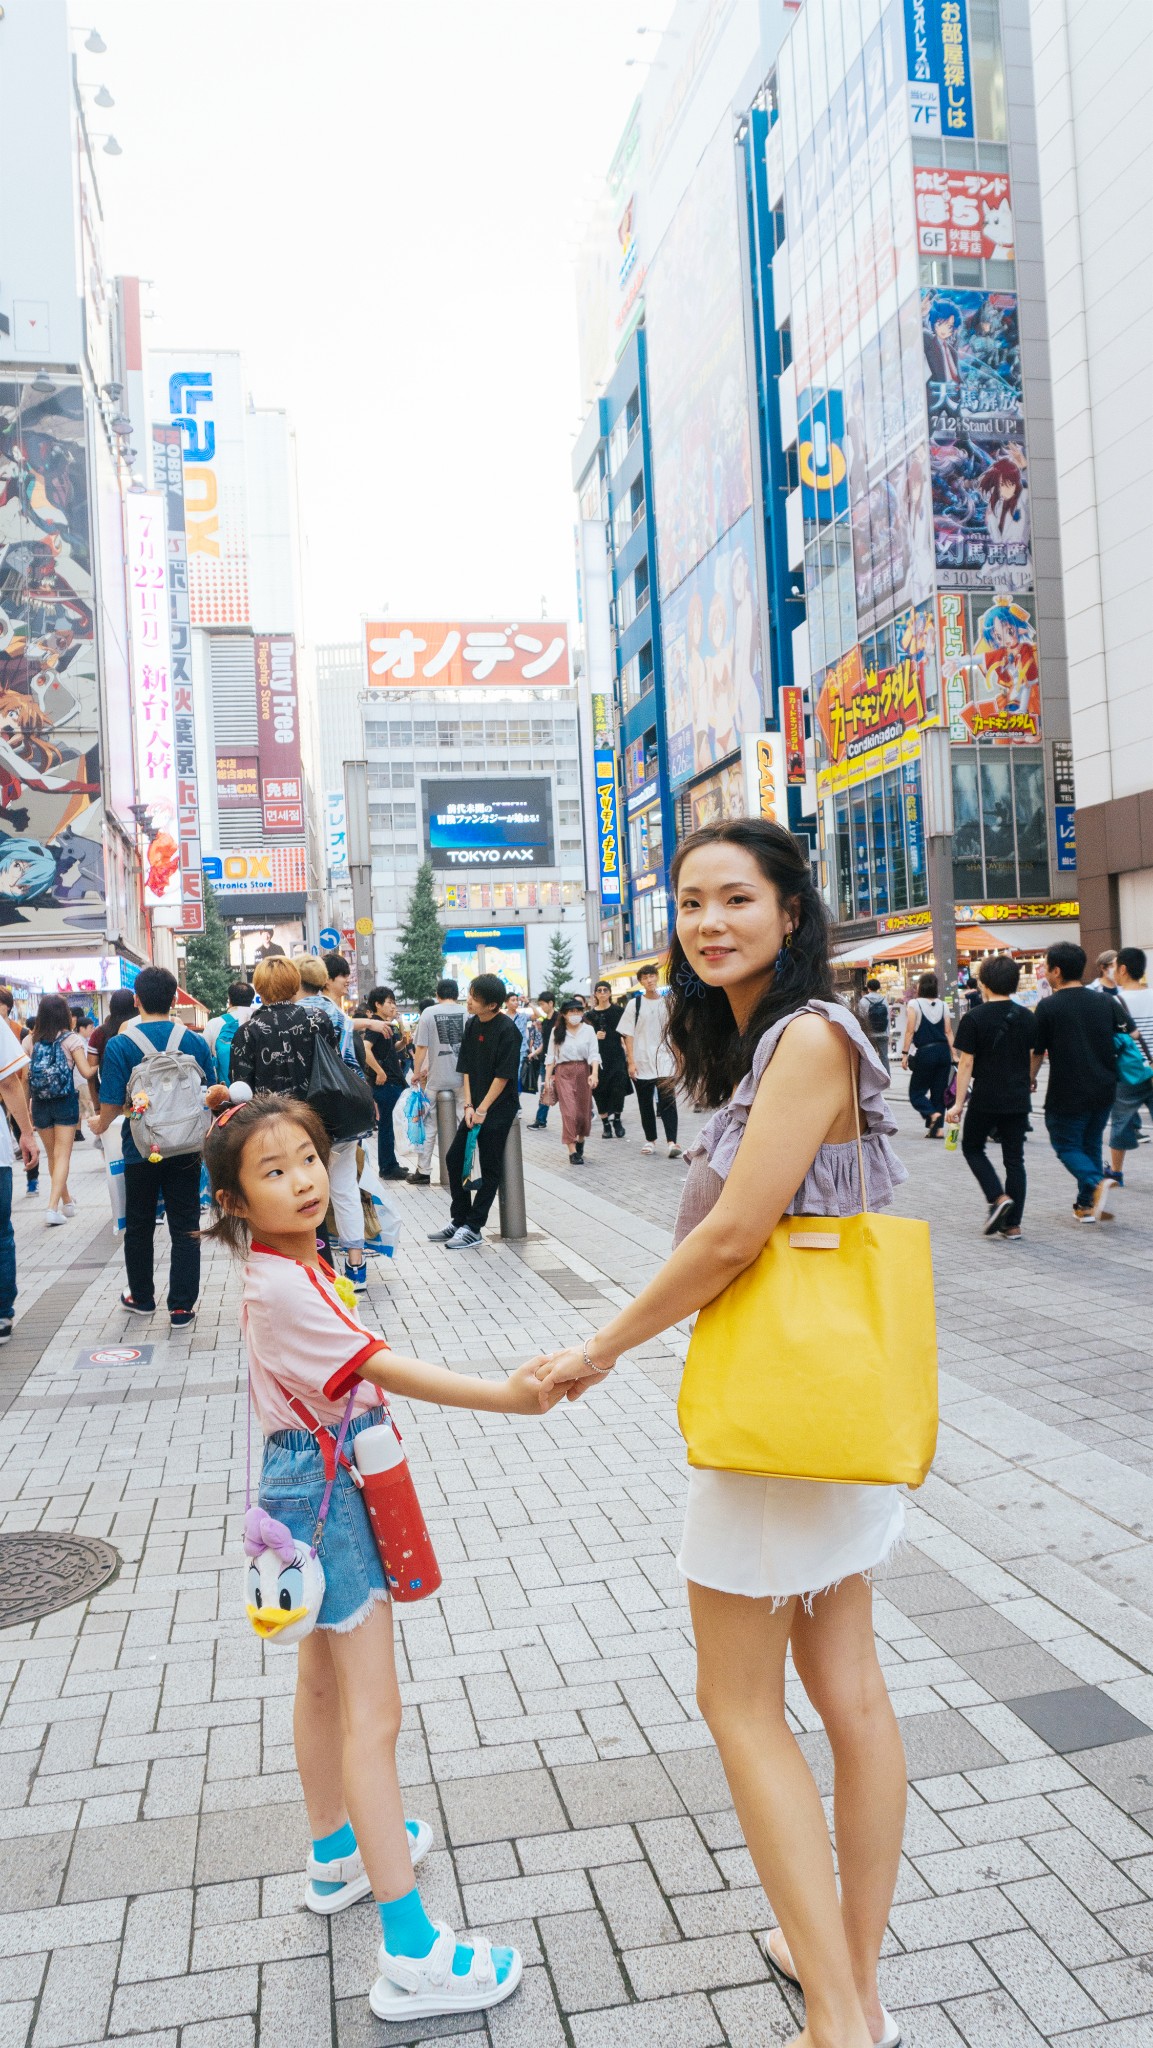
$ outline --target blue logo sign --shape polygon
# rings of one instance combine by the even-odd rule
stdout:
[[[1075,872],[1077,867],[1075,813],[1074,805],[1054,805],[1054,812],[1056,832],[1057,870],[1063,872]]]
[[[614,751],[597,749],[594,754],[594,775],[601,904],[606,908],[619,907],[621,902],[621,876],[618,798]]]
[[[971,66],[966,0],[904,0],[906,43],[911,121],[914,136],[972,137],[975,133]]]
[[[326,950],[338,950],[340,945],[340,932],[336,929],[329,927],[321,930],[319,936],[321,946]]]
[[[819,394],[810,394],[808,409],[800,416],[798,436],[798,460],[802,498],[802,513],[806,520],[817,520],[819,511],[826,523],[849,510],[849,495],[844,447],[844,402],[841,390],[832,389]]]

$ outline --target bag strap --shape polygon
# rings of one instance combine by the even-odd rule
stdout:
[[[353,1405],[359,1383],[355,1381],[350,1390],[336,1440],[331,1472],[327,1478],[311,1546],[314,1552],[319,1548],[339,1466],[342,1461],[343,1446],[351,1419]],[[324,1453],[324,1437],[331,1441],[330,1431],[317,1432],[316,1440]],[[355,1471],[355,1467],[349,1466],[350,1470]]]
[[[869,1213],[868,1199],[860,1117],[859,1090],[859,1075],[860,1055],[854,1065],[852,1041],[847,1046],[850,1065],[851,1088],[854,1112],[855,1137],[859,1171],[861,1206],[861,1213],[865,1214]]]
[[[178,1021],[174,1021],[170,1033],[166,1048],[169,1054],[177,1052],[184,1033],[184,1027]]]
[[[121,1027],[121,1034],[129,1038],[137,1047],[146,1058],[158,1049],[147,1037],[138,1024],[125,1022]]]

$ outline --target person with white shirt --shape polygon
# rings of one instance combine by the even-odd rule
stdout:
[[[1153,991],[1146,982],[1147,955],[1141,947],[1125,946],[1114,957],[1114,986],[1110,991],[1122,1004],[1133,1021],[1137,1038],[1146,1059],[1153,1063]],[[1142,1141],[1140,1130],[1142,1107],[1153,1119],[1153,1082],[1133,1087],[1120,1080],[1113,1110],[1110,1137],[1111,1176],[1118,1186],[1124,1186],[1122,1171],[1126,1153],[1135,1150]]]
[[[657,1116],[661,1119],[670,1159],[680,1157],[674,1059],[665,1037],[667,992],[660,990],[658,968],[648,965],[639,971],[641,994],[627,1002],[616,1030],[625,1041],[629,1073],[634,1085],[645,1141],[641,1151],[650,1155],[656,1150]]]
[[[19,1133],[21,1155],[29,1171],[38,1164],[39,1144],[33,1128],[23,1077],[30,1060],[9,1025],[0,1020],[0,1100],[15,1123]],[[0,1346],[11,1339],[17,1289],[15,1240],[11,1220],[12,1178],[14,1159],[7,1115],[0,1115]]]
[[[586,1020],[583,998],[575,995],[564,999],[550,1038],[546,1062],[546,1082],[551,1084],[561,1111],[562,1135],[572,1166],[584,1165],[584,1144],[591,1130],[593,1109],[592,1091],[599,1083],[600,1053],[596,1033]]]

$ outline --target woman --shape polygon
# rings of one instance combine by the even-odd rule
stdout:
[[[98,1115],[100,1110],[98,1080],[108,1039],[117,1035],[123,1023],[137,1014],[135,998],[131,990],[118,988],[110,994],[107,1018],[92,1033],[88,1042],[88,1055],[95,1063],[95,1073],[89,1083],[93,1110]]]
[[[899,1863],[906,1795],[904,1752],[878,1661],[872,1627],[870,1577],[902,1535],[904,1508],[899,1490],[693,1469],[681,1555],[698,1654],[698,1701],[718,1747],[749,1849],[780,1925],[770,1950],[776,1968],[803,1984],[806,2000],[805,2048],[896,2048],[900,2033],[879,2002],[876,1972]],[[572,1399],[609,1374],[620,1355],[694,1314],[754,1262],[785,1211],[850,1214],[862,1208],[853,1095],[858,1091],[869,1208],[883,1204],[906,1175],[887,1144],[884,1071],[858,1023],[832,992],[825,912],[811,880],[809,857],[781,827],[758,820],[734,819],[697,831],[680,846],[672,866],[677,925],[670,953],[669,1035],[683,1082],[697,1102],[717,1109],[693,1150],[671,1258],[637,1298],[580,1347],[562,1353],[539,1370],[545,1395],[563,1383]],[[784,1716],[785,1659],[787,1649],[828,1734],[833,1754],[840,1899],[819,1791]],[[765,1369],[772,1371],[772,1332],[766,1332]]]
[[[49,1163],[50,1186],[45,1225],[60,1226],[76,1212],[68,1184],[68,1172],[80,1111],[77,1076],[87,1081],[97,1072],[96,1062],[89,1059],[81,1035],[74,1030],[68,1003],[59,995],[42,995],[33,1027],[29,1083],[33,1127],[42,1137]]]
[[[596,1036],[599,1051],[600,1079],[594,1090],[596,1109],[602,1120],[603,1139],[626,1138],[622,1115],[625,1098],[631,1089],[625,1045],[617,1030],[625,1005],[613,1003],[611,987],[607,981],[598,981],[593,991],[593,1009],[587,1019]]]
[[[374,1021],[363,1028],[368,1070],[378,1114],[377,1141],[379,1174],[382,1179],[408,1180],[407,1170],[399,1164],[395,1151],[394,1114],[397,1104],[408,1085],[408,1068],[411,1062],[409,1042],[400,1019],[394,991],[386,986],[370,990],[367,1002],[367,1014]]]
[[[939,983],[935,973],[925,972],[918,979],[916,1000],[908,1002],[901,1065],[910,1072],[909,1101],[925,1122],[925,1134],[928,1139],[941,1138],[945,1115],[945,1096],[954,1059],[952,1025],[946,1006],[938,997]]]
[[[562,1136],[572,1166],[584,1165],[584,1143],[590,1132],[592,1119],[592,1093],[599,1083],[600,1059],[596,1033],[586,1021],[583,998],[572,996],[563,1001],[551,1035],[546,1062],[546,1078],[552,1085],[561,1110]]]
[[[311,955],[294,961],[281,954],[260,960],[251,977],[261,1005],[236,1032],[230,1049],[230,1079],[247,1083],[256,1093],[277,1093],[308,1102],[316,1035],[321,1035],[360,1074],[352,1044],[351,1026],[323,991],[329,983],[325,964]],[[360,1293],[367,1290],[364,1226],[356,1164],[357,1139],[333,1145],[329,1167],[332,1208],[341,1243],[345,1249],[345,1276]],[[308,976],[307,992],[302,996],[302,973]]]

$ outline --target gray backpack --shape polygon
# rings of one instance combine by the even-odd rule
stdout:
[[[204,1102],[205,1077],[196,1058],[177,1049],[184,1034],[184,1027],[174,1021],[167,1044],[158,1049],[137,1025],[126,1023],[120,1029],[144,1054],[129,1078],[129,1111],[137,1097],[146,1097],[147,1107],[129,1115],[129,1126],[138,1152],[147,1160],[200,1152],[212,1118]]]

